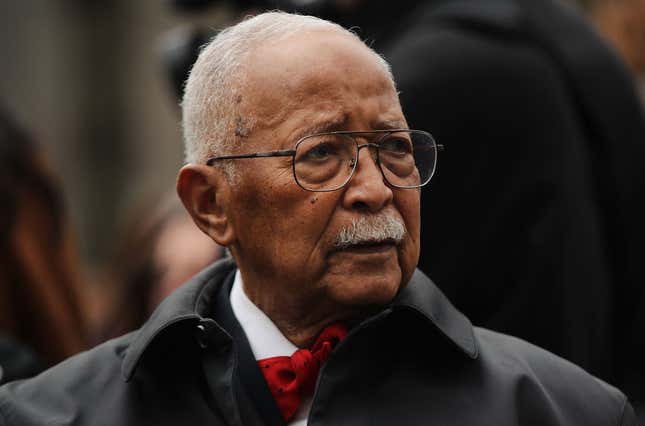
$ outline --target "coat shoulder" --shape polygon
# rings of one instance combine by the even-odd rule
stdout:
[[[563,421],[559,424],[612,425],[636,425],[633,410],[626,396],[615,387],[595,377],[576,365],[554,354],[521,339],[489,330],[475,327],[475,334],[480,350],[480,360],[487,370],[498,376],[506,385],[512,388],[518,406],[529,409],[523,412],[530,412],[541,404],[548,405],[553,413]]]
[[[86,407],[98,404],[109,404],[110,400],[122,393],[126,384],[121,373],[122,359],[132,339],[133,332],[102,344],[92,349],[74,356],[30,379],[15,381],[0,387],[0,426],[59,425],[78,424],[79,419],[83,418]]]

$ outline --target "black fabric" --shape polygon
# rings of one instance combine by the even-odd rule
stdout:
[[[244,331],[234,315],[230,302],[230,293],[234,281],[235,273],[231,272],[219,290],[215,299],[211,316],[217,322],[230,334],[234,341],[238,360],[238,375],[242,385],[253,402],[255,407],[267,426],[285,426],[277,405],[258,366]]]
[[[379,313],[353,328],[332,353],[320,372],[308,421],[309,426],[376,426],[398,424],[412,425],[577,426],[635,425],[633,410],[623,394],[568,362],[518,339],[471,326],[468,320],[454,308],[428,278],[417,270],[404,291]],[[175,426],[180,424],[237,425],[265,425],[252,401],[236,392],[236,370],[239,366],[232,337],[223,326],[208,316],[217,300],[229,292],[221,289],[236,267],[230,260],[223,260],[204,271],[169,296],[140,330],[76,356],[32,379],[10,383],[0,388],[0,426],[32,426],[46,424],[145,426]]]
[[[553,0],[438,0],[406,2],[405,7],[388,9],[388,14],[366,6],[358,16],[346,17],[344,25],[360,27],[360,32],[391,64],[409,126],[429,131],[448,148],[439,155],[437,174],[422,195],[422,251],[419,265],[475,324],[518,336],[553,351],[620,386],[628,386],[631,394],[641,393],[644,379],[642,358],[642,319],[636,318],[645,280],[642,264],[645,240],[645,168],[640,164],[645,156],[645,122],[633,82],[615,53],[605,44],[586,21],[565,5]]]
[[[4,335],[0,334],[0,385],[18,379],[22,379],[34,376],[43,370],[43,365],[38,359],[33,351]]]

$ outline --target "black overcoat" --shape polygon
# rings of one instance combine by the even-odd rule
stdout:
[[[468,319],[455,309],[426,276],[417,270],[411,281],[392,303],[353,329],[334,351],[319,375],[308,424],[312,426],[333,425],[475,425],[482,426],[541,425],[584,426],[635,425],[633,410],[622,393],[570,363],[521,340],[472,326]],[[155,425],[260,425],[272,423],[261,420],[255,403],[257,394],[267,389],[245,389],[239,376],[241,342],[233,340],[228,330],[215,320],[216,295],[232,283],[235,267],[231,260],[223,260],[205,270],[166,299],[141,329],[76,356],[30,380],[14,382],[0,388],[0,426],[62,425]]]

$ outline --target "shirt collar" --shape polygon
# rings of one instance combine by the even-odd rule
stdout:
[[[211,333],[210,341],[226,340],[230,341],[230,336],[216,323],[207,317],[207,312],[219,287],[232,272],[237,269],[233,259],[227,258],[215,263],[197,275],[166,298],[153,313],[149,320],[133,335],[132,341],[124,356],[122,364],[122,374],[126,381],[131,379],[137,368],[154,341],[164,338],[171,327],[181,324],[192,323],[202,332]],[[474,359],[478,357],[478,349],[470,321],[452,305],[434,283],[420,271],[416,270],[411,280],[389,306],[392,310],[403,309],[412,310],[418,313],[428,325],[434,327],[444,335],[467,356]]]
[[[267,315],[252,302],[245,293],[241,275],[237,269],[230,295],[231,306],[234,314],[245,333],[251,349],[256,360],[279,356],[291,356],[298,348],[291,342],[287,339]]]

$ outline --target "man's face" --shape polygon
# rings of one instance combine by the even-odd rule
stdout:
[[[416,190],[391,188],[385,182],[368,149],[362,149],[354,176],[344,188],[333,192],[308,192],[298,186],[294,179],[290,157],[236,160],[240,177],[234,186],[229,215],[237,237],[232,249],[242,273],[247,293],[263,310],[278,305],[281,309],[304,317],[321,308],[330,319],[345,319],[366,308],[387,303],[410,278],[418,261],[419,250],[420,192]],[[272,45],[264,45],[254,52],[248,62],[248,85],[239,100],[242,111],[256,119],[250,136],[240,141],[240,153],[292,149],[299,138],[322,130],[371,130],[407,127],[396,91],[374,56],[359,42],[344,34],[320,29]],[[399,245],[385,243],[367,247],[352,247],[338,251],[334,243],[341,229],[361,217],[372,215],[387,215],[405,224],[406,234]]]

